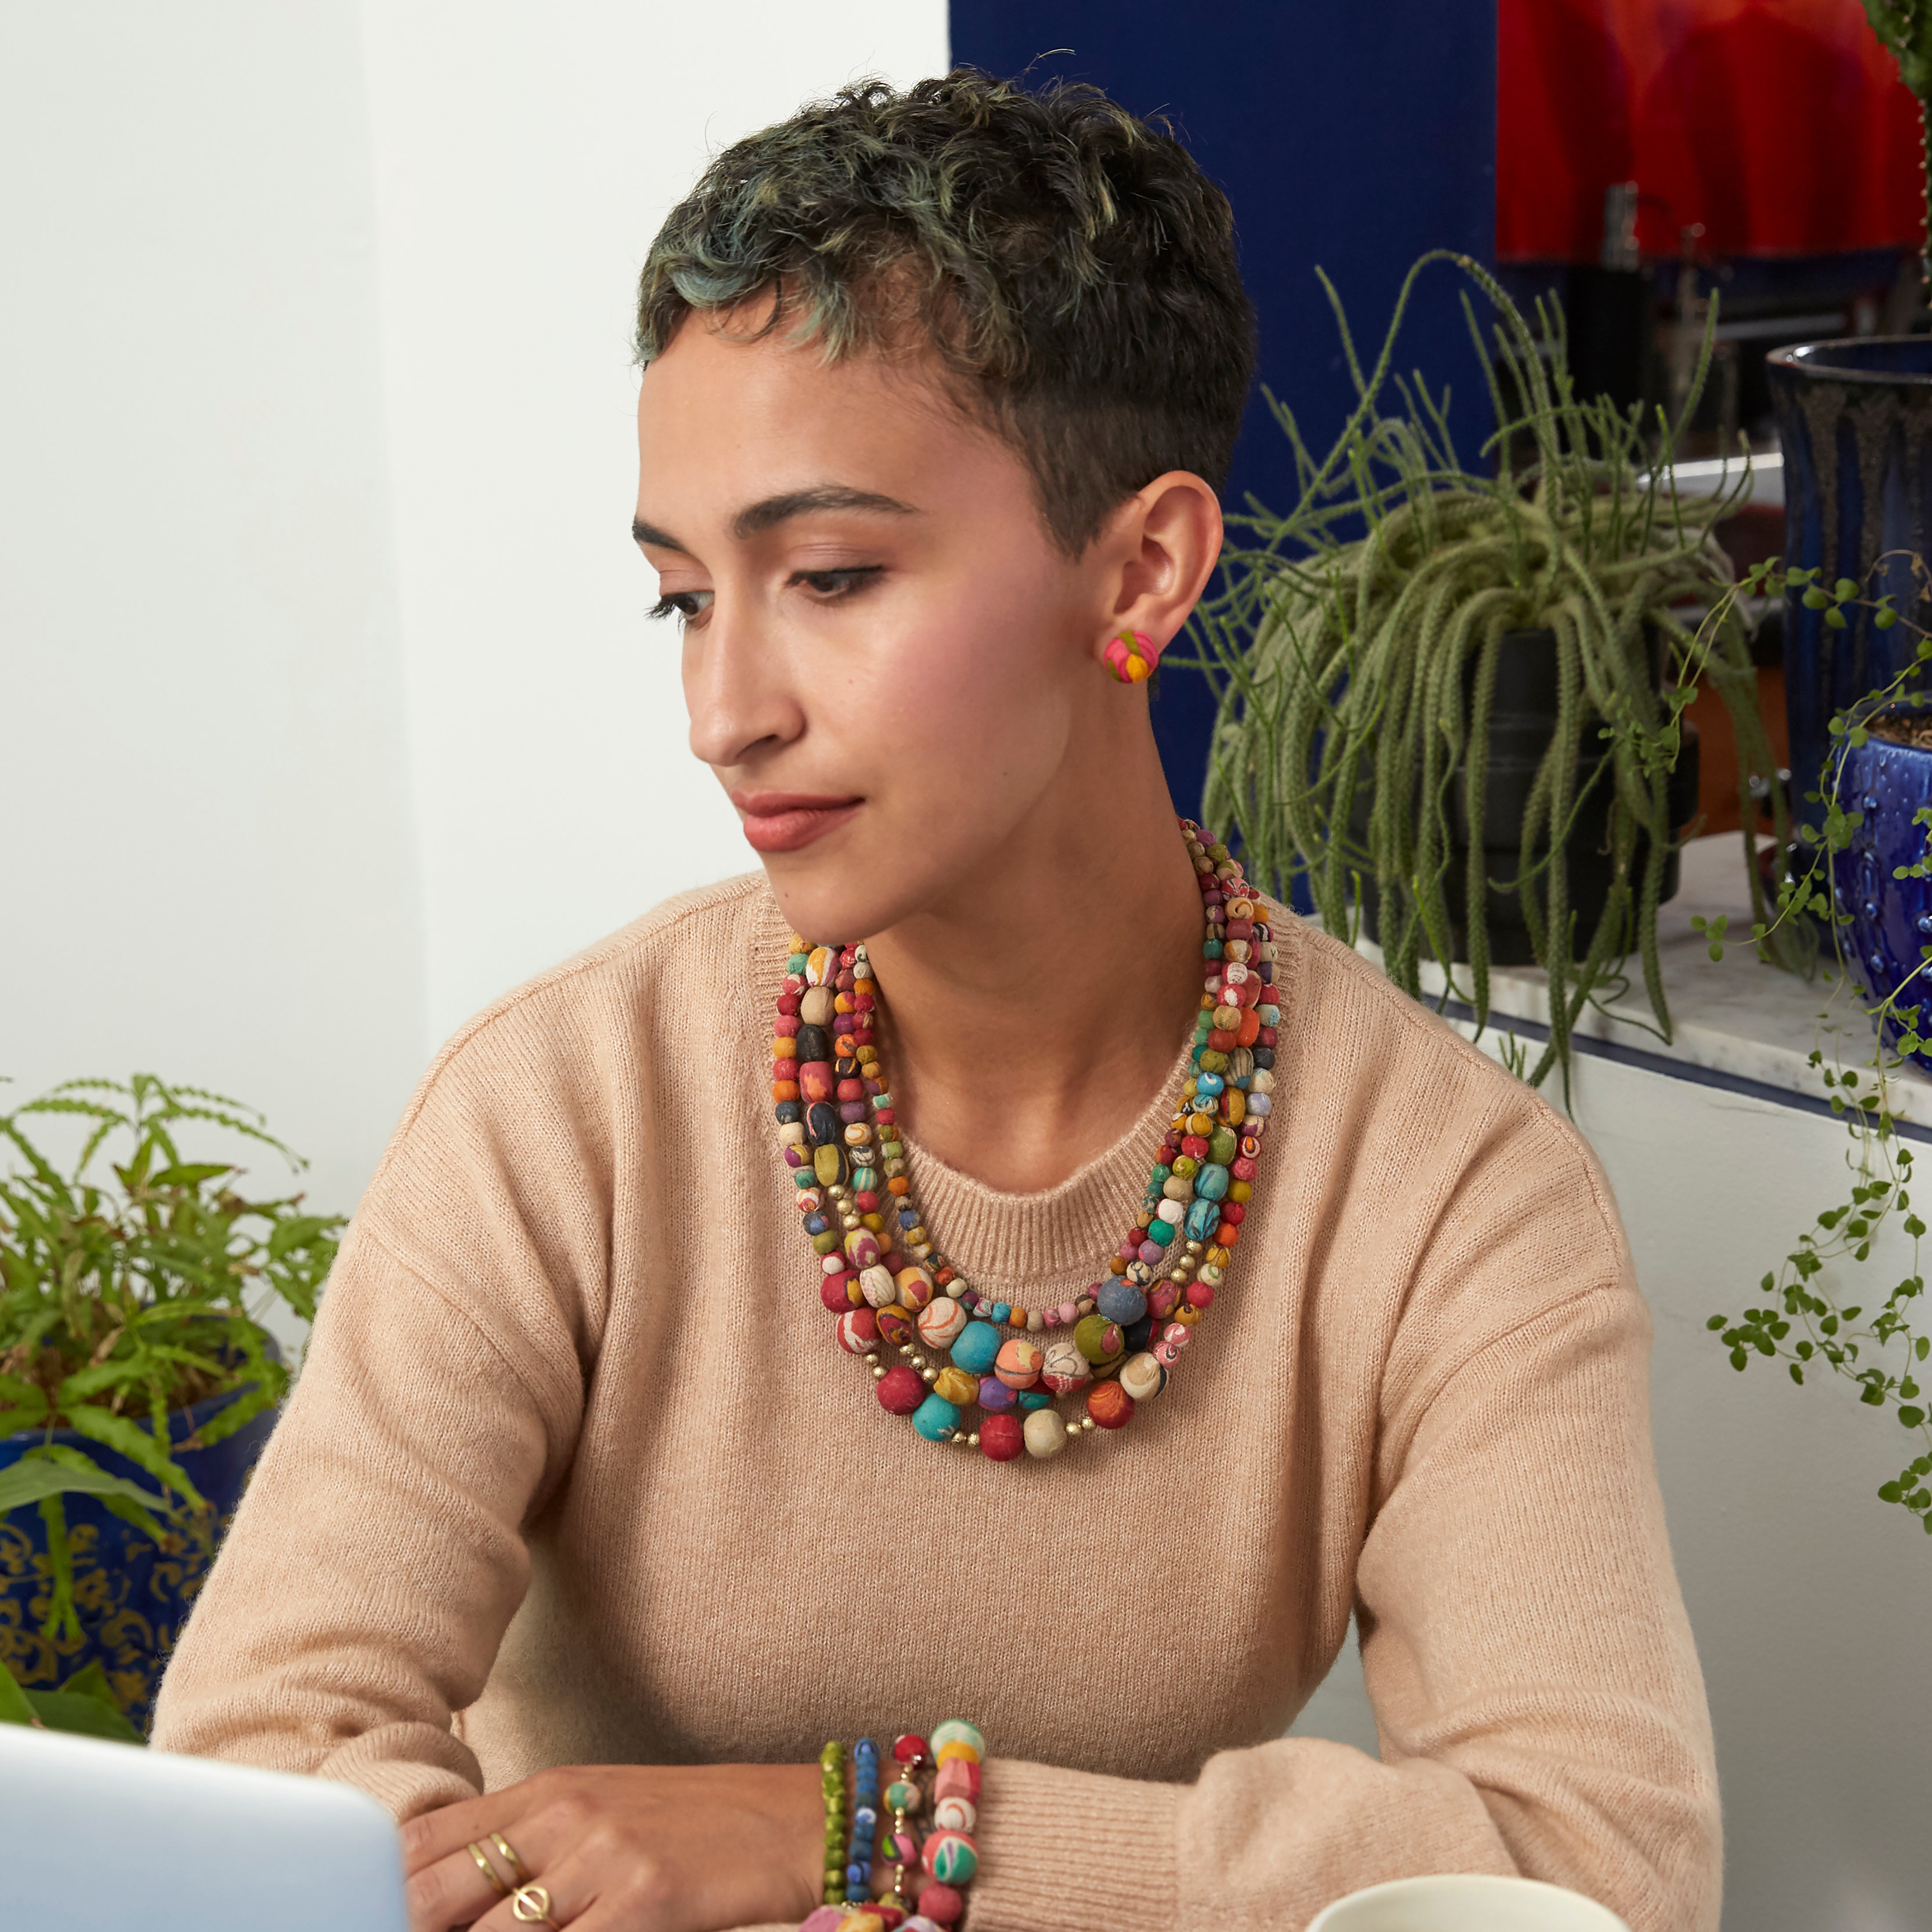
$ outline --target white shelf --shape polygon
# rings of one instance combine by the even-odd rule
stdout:
[[[1828,1105],[1831,1092],[1808,1059],[1815,1047],[1850,1069],[1865,1065],[1872,1054],[1873,1031],[1857,985],[1805,980],[1760,962],[1748,943],[1751,919],[1741,837],[1729,833],[1691,841],[1683,850],[1679,893],[1659,911],[1659,950],[1672,1037],[1661,1038],[1643,992],[1638,962],[1628,962],[1632,982],[1622,996],[1586,1013],[1574,1031],[1580,1047],[1645,1058],[1664,1072],[1746,1082],[1808,1106]],[[1540,968],[1492,968],[1490,977],[1491,1028],[1516,1033],[1535,1059],[1550,1015],[1546,980]],[[1894,1118],[1932,1129],[1932,1078],[1909,1068],[1890,1076]],[[1725,958],[1712,962],[1706,940],[1690,928],[1692,916],[1730,918]],[[1443,992],[1442,970],[1430,962],[1423,970],[1424,991],[1438,1000]],[[1378,962],[1380,950],[1365,938],[1358,949]],[[1458,986],[1466,994],[1466,969],[1459,969]]]

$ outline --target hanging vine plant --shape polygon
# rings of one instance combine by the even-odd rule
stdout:
[[[1727,589],[1732,572],[1710,532],[1748,485],[1697,501],[1679,498],[1656,453],[1673,448],[1700,395],[1712,348],[1710,328],[1684,411],[1676,423],[1576,393],[1558,312],[1540,302],[1533,325],[1486,272],[1466,256],[1437,250],[1411,269],[1374,367],[1364,370],[1334,290],[1324,280],[1359,400],[1326,457],[1311,454],[1291,412],[1269,398],[1294,452],[1300,495],[1288,512],[1230,518],[1251,540],[1224,555],[1220,586],[1196,614],[1196,657],[1218,700],[1204,813],[1238,829],[1250,874],[1282,896],[1299,872],[1330,930],[1352,934],[1370,905],[1390,976],[1419,998],[1425,959],[1441,964],[1447,989],[1487,1024],[1492,893],[1516,893],[1536,963],[1548,974],[1550,1039],[1530,1081],[1568,1065],[1569,1040],[1586,1006],[1621,989],[1634,951],[1659,1031],[1671,1027],[1658,960],[1655,919],[1674,834],[1666,795],[1682,740],[1681,714],[1700,676],[1719,690],[1737,736],[1744,862],[1754,908],[1768,914],[1753,853],[1751,778],[1772,778],[1775,763],[1760,717],[1748,629]],[[1460,268],[1491,315],[1485,331],[1466,291],[1463,308],[1488,376],[1497,427],[1469,469],[1456,456],[1444,393],[1392,373],[1397,334],[1418,275],[1444,260]],[[1499,660],[1507,636],[1546,632],[1556,667],[1555,726],[1516,826],[1486,823],[1487,758]],[[1610,888],[1592,926],[1575,916],[1567,848],[1586,808],[1603,813]],[[1514,875],[1490,877],[1497,844],[1515,848]],[[1782,797],[1772,784],[1780,839],[1786,836]]]

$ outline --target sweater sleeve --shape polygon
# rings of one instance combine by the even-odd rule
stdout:
[[[503,1343],[358,1226],[338,1258],[296,1391],[270,1442],[167,1671],[158,1703],[153,1742],[162,1748],[338,1778],[370,1792],[401,1818],[476,1793],[483,1781],[475,1757],[452,1730],[452,1715],[476,1700],[529,1579],[524,1520],[568,1455],[568,1417],[557,1396],[544,1402]]]
[[[985,1863],[970,1916],[973,1932],[1016,1932],[1038,1922],[1042,1900],[1069,1932],[1136,1932],[1192,1924],[1293,1932],[1338,1896],[1391,1879],[1437,1872],[1515,1873],[1570,1886],[1611,1906],[1637,1932],[1711,1932],[1718,1923],[1720,1857],[1715,1779],[1701,1679],[1672,1571],[1647,1437],[1648,1318],[1634,1286],[1624,1281],[1581,1292],[1508,1331],[1451,1369],[1393,1434],[1356,1577],[1364,1668],[1382,1744],[1380,1761],[1335,1742],[1294,1738],[1215,1755],[1191,1786],[1147,1784],[1028,1763],[995,1763],[981,1824]]]

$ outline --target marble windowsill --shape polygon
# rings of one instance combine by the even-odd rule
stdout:
[[[1644,1060],[1662,1072],[1745,1082],[1801,1106],[1827,1106],[1830,1093],[1809,1058],[1815,1047],[1850,1069],[1868,1063],[1874,1038],[1858,988],[1820,978],[1808,982],[1759,962],[1748,942],[1751,920],[1741,838],[1729,833],[1691,841],[1683,850],[1679,892],[1659,911],[1659,946],[1672,1037],[1662,1038],[1645,996],[1636,961],[1630,962],[1630,983],[1622,995],[1586,1013],[1574,1032],[1580,1048]],[[1496,968],[1491,972],[1491,1028],[1517,1033],[1534,1058],[1546,1034],[1549,1006],[1546,976],[1539,968]],[[1932,1130],[1932,1078],[1908,1068],[1890,1077],[1892,1108],[1898,1120]],[[1707,942],[1690,926],[1694,914],[1710,918],[1726,914],[1732,938],[1721,962],[1709,959]],[[1431,962],[1424,967],[1424,989],[1436,1000],[1443,994],[1443,973]],[[1378,961],[1379,949],[1364,938],[1358,950]],[[1467,994],[1466,970],[1459,974],[1459,992]]]

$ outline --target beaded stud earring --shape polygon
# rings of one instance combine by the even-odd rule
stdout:
[[[1124,683],[1135,684],[1146,681],[1157,667],[1159,650],[1144,632],[1125,630],[1108,642],[1102,654],[1114,676]]]

